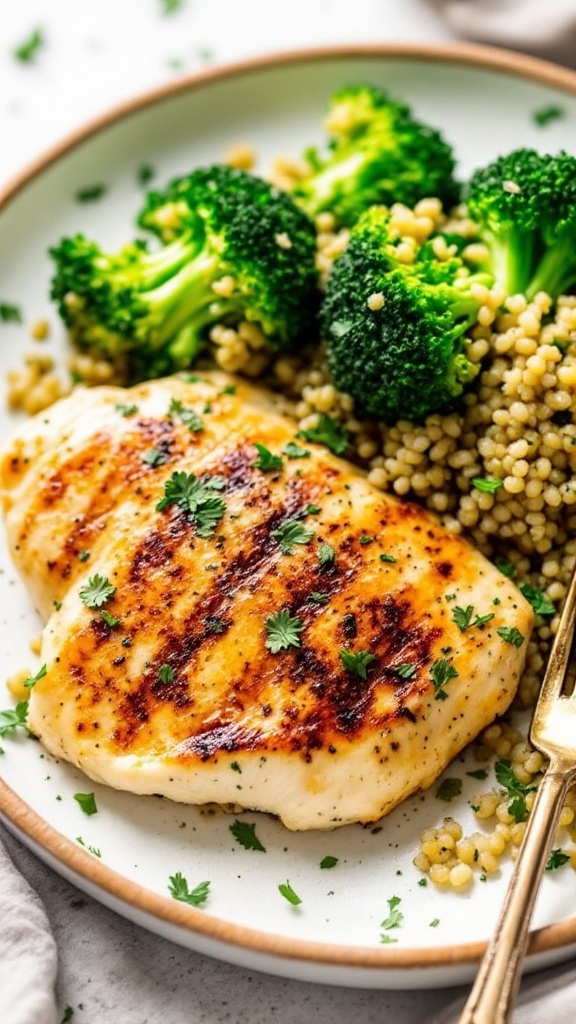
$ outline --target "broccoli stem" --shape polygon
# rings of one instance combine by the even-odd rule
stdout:
[[[572,289],[576,276],[576,251],[573,238],[567,235],[554,240],[550,245],[539,262],[535,273],[526,291],[527,299],[533,299],[535,295],[542,291],[555,298]]]

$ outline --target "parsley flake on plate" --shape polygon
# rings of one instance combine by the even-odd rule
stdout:
[[[101,853],[100,849],[86,843],[81,836],[76,836],[76,842],[81,846],[87,850],[94,856],[101,859]]]
[[[278,887],[280,894],[293,906],[297,906],[301,904],[302,900],[294,890],[288,881],[285,883],[280,883]]]
[[[115,586],[111,584],[107,578],[99,574],[95,574],[94,576],[90,577],[87,584],[79,590],[79,595],[86,607],[93,609],[98,609],[110,600],[114,595],[116,591]]]
[[[79,188],[74,195],[75,200],[80,203],[86,203],[95,202],[101,199],[107,192],[107,186],[102,183],[95,183],[95,184]]]
[[[202,906],[207,900],[211,883],[208,881],[204,881],[198,884],[194,889],[190,890],[189,885],[185,877],[179,872],[169,876],[168,891],[174,899],[194,907]]]
[[[23,728],[27,730],[27,719],[28,703],[26,699],[18,702],[13,708],[0,712],[0,738],[12,734],[19,728]]]
[[[556,870],[570,861],[570,856],[562,851],[559,847],[552,850],[548,858],[545,868],[546,871]]]
[[[334,856],[328,855],[321,860],[319,865],[321,869],[330,869],[334,867],[338,864],[338,858]]]
[[[19,306],[10,303],[0,302],[0,322],[5,323],[22,323],[23,319],[22,312]]]
[[[402,912],[398,909],[401,903],[401,898],[397,896],[393,896],[388,900],[389,914],[381,923],[381,927],[386,932],[399,928],[403,922],[404,916]],[[388,935],[381,935],[381,942],[386,943],[398,941]]]
[[[36,27],[30,34],[21,44],[14,49],[13,54],[16,59],[23,63],[29,63],[33,61],[37,54],[44,44],[44,38],[41,30]]]
[[[440,784],[436,792],[436,798],[448,802],[461,795],[462,791],[462,780],[457,778],[445,778]]]
[[[255,833],[256,824],[243,822],[237,819],[233,824],[228,827],[230,831],[238,843],[247,850],[252,850],[262,852],[266,852],[266,848],[260,841]]]
[[[303,631],[304,627],[301,619],[297,617],[290,617],[290,611],[286,608],[266,618],[265,625],[268,635],[266,641],[266,647],[274,654],[290,647],[300,647],[300,641],[299,634]]]
[[[98,809],[96,804],[95,795],[93,792],[89,793],[79,793],[81,792],[73,794],[74,798],[84,813],[88,816],[96,814]]]

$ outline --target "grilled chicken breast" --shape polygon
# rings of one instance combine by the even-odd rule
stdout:
[[[359,471],[321,446],[295,437],[294,423],[274,410],[274,399],[261,389],[213,371],[190,383],[176,377],[124,389],[104,387],[78,391],[23,426],[10,442],[0,465],[3,504],[11,554],[45,619],[42,656],[47,672],[30,691],[28,724],[49,751],[74,763],[94,780],[139,794],[159,794],[188,803],[216,802],[274,813],[291,829],[331,828],[348,823],[376,821],[417,789],[429,786],[458,752],[511,703],[522,670],[532,622],[532,610],[514,585],[463,539],[448,533],[426,510],[377,492]]]

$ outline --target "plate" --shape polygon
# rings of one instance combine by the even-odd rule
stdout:
[[[290,833],[269,816],[245,813],[239,819],[252,825],[265,851],[244,848],[233,838],[230,815],[180,806],[159,798],[133,796],[95,785],[73,768],[47,755],[36,741],[22,736],[2,740],[0,808],[7,826],[55,870],[106,905],[148,929],[192,949],[238,965],[296,979],[371,988],[408,988],[453,985],[471,978],[494,923],[506,886],[507,870],[463,893],[440,892],[430,883],[424,887],[412,863],[422,829],[436,825],[447,811],[432,789],[409,800],[373,828],[351,826],[328,833]],[[322,118],[332,91],[346,82],[370,79],[411,104],[418,117],[441,128],[456,150],[461,175],[503,151],[523,144],[551,151],[562,148],[576,130],[576,75],[544,62],[488,48],[465,46],[368,46],[279,54],[185,78],[122,106],[89,125],[38,160],[0,196],[0,300],[21,306],[25,324],[1,323],[0,370],[3,378],[30,346],[29,324],[44,317],[53,324],[48,348],[63,356],[65,341],[48,297],[51,268],[46,250],[62,235],[81,230],[113,248],[130,236],[143,193],[138,172],[151,165],[159,182],[204,163],[222,160],[233,143],[249,143],[258,153],[257,171],[265,174],[277,154],[296,156],[320,138]],[[576,872],[556,872],[544,880],[535,913],[529,970],[569,957],[576,947]],[[0,646],[5,674],[24,666],[35,669],[28,645],[42,626],[3,548],[0,554]],[[194,886],[210,880],[210,897],[200,909],[172,899],[168,880],[179,872]],[[456,770],[464,780],[463,795],[451,803],[448,813],[474,828],[468,803],[477,787],[461,761]],[[389,945],[380,941],[393,899],[401,900],[402,922]],[[106,185],[100,201],[79,205],[74,199],[78,189]],[[99,813],[86,816],[73,794],[94,791]],[[564,116],[539,127],[534,112],[560,105]],[[17,416],[1,411],[2,437],[15,427]],[[278,889],[287,882],[302,901],[293,906]]]

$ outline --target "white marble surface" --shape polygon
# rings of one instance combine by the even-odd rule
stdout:
[[[184,0],[177,12],[166,14],[166,0],[115,0],[0,0],[0,189],[47,148],[93,116],[182,72],[254,54],[328,43],[438,40],[454,38],[442,21],[433,3],[417,0],[299,0],[280,5],[271,0]],[[333,988],[273,978],[209,960],[148,933],[96,903],[56,875],[0,827],[0,839],[44,902],[58,943],[60,962],[58,1001],[62,1016],[70,1006],[73,1024],[203,1024],[248,1021],[252,1024],[327,1024],[334,1021],[353,1021],[357,1024],[411,1024],[429,1019],[456,996],[455,990],[388,992]],[[16,60],[13,51],[38,28],[44,41],[29,64]]]

